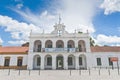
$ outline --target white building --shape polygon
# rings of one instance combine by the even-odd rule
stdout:
[[[113,64],[113,67],[117,67],[117,62],[111,62],[111,59],[118,59],[118,64],[120,64],[119,62],[120,56],[120,47],[90,47],[90,43],[89,39],[90,37],[88,33],[68,33],[65,29],[65,25],[60,23],[54,25],[54,32],[53,30],[50,34],[40,33],[42,34],[36,33],[32,33],[30,34],[30,38],[29,49],[26,47],[16,47],[18,48],[10,47],[0,47],[0,68],[15,68],[40,69],[80,69],[84,69],[96,67],[112,67]]]
[[[51,34],[34,34],[34,33],[30,35],[30,43],[28,57],[28,69],[81,69],[85,69],[89,67],[95,67],[99,66],[104,67],[109,67],[109,63],[108,65],[109,59],[111,57],[118,57],[120,58],[120,47],[118,48],[116,47],[117,50],[115,50],[115,52],[111,51],[113,52],[103,52],[103,49],[101,52],[97,52],[93,49],[98,49],[95,47],[92,48],[94,52],[91,52],[90,43],[89,38],[90,38],[88,33],[68,33],[65,29],[65,25],[59,23],[54,25],[54,31],[51,32]],[[119,52],[116,52],[118,49]],[[116,63],[113,65],[116,66]],[[104,49],[106,49],[105,46]],[[109,47],[108,51],[110,49]]]

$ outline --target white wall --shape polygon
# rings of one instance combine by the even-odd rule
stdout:
[[[5,57],[10,57],[10,66],[17,66],[17,57],[23,57],[23,61],[22,65],[27,65],[27,55],[12,55],[14,54],[8,55],[2,55],[4,54],[0,55],[0,66],[4,66],[4,61]]]
[[[103,67],[111,67],[109,66],[109,62],[108,58],[111,57],[118,57],[119,61],[118,62],[120,66],[120,52],[94,52],[96,53],[92,53],[93,57],[93,65],[94,63],[93,67],[97,67],[97,63],[96,59],[97,57],[101,58],[102,66]],[[117,62],[113,62],[113,66],[116,67],[117,67]]]

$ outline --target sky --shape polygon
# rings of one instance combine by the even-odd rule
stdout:
[[[43,31],[46,33],[50,33],[54,28],[52,27],[56,24],[54,23],[58,23],[59,15],[61,16],[61,23],[64,23],[66,27],[66,29],[69,33],[73,33],[76,30],[86,33],[88,29],[88,31],[91,37],[95,40],[96,44],[101,46],[105,45],[114,46],[120,46],[120,0],[0,0],[0,44],[2,44],[4,46],[19,46],[24,43],[27,42],[29,42],[29,36],[32,29],[33,34],[34,33],[42,33]]]

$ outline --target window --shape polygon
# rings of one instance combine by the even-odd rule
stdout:
[[[58,30],[58,36],[61,36],[62,34],[62,30]]]
[[[80,65],[84,64],[82,62],[82,57],[79,57],[79,65]]]
[[[41,45],[38,45],[38,47],[37,52],[41,52]]]
[[[10,60],[10,58],[5,58],[4,66],[9,66]]]
[[[72,57],[68,57],[68,63],[69,67],[71,65],[73,65]]]
[[[78,47],[79,47],[79,52],[82,52],[82,48],[80,44]]]
[[[47,65],[51,66],[52,64],[52,58],[51,57],[47,57]]]
[[[101,66],[101,58],[96,58],[97,60],[97,66]]]
[[[72,45],[70,44],[68,44],[68,48],[72,48]]]
[[[58,44],[58,48],[62,48],[62,45],[60,44]]]
[[[48,45],[47,48],[52,48],[52,45]]]
[[[108,58],[109,62],[109,66],[112,66],[114,64],[112,63],[114,62],[110,61],[110,57]]]
[[[37,57],[37,67],[38,65],[39,67],[41,62],[40,57]]]
[[[22,66],[22,58],[18,58],[17,62],[17,66]]]

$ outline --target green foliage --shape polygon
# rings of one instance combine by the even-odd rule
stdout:
[[[84,33],[80,31],[77,33],[81,34]]]
[[[95,42],[90,36],[90,46],[95,46]]]

